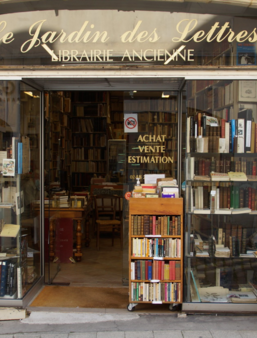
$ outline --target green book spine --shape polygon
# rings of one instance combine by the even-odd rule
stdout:
[[[239,186],[236,186],[235,189],[235,208],[239,208]]]
[[[170,216],[167,216],[167,235],[170,235],[169,231],[170,223]]]
[[[235,186],[231,185],[230,190],[230,206],[231,208],[235,208],[234,201],[234,187]]]

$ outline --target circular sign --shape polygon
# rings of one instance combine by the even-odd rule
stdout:
[[[137,125],[137,120],[133,117],[128,117],[125,121],[125,126],[129,129],[134,129]]]
[[[126,192],[125,195],[125,199],[129,200],[131,196],[131,192]]]

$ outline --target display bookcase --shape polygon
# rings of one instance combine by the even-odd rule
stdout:
[[[256,116],[256,101],[249,102],[243,97],[244,91],[256,88],[252,82],[244,83],[240,81],[193,81],[189,83],[187,114],[187,137],[185,167],[186,184],[185,199],[185,263],[186,267],[185,298],[185,310],[190,308],[189,303],[222,303],[230,306],[234,303],[239,304],[257,303],[256,294],[257,281],[255,252],[257,248],[256,231],[257,227],[256,218],[257,210],[256,141],[257,134],[255,126]],[[252,96],[257,93],[253,89]]]
[[[132,311],[138,303],[169,304],[171,307],[183,301],[183,198],[171,199],[163,199],[159,198],[153,200],[133,198],[129,200],[129,301],[128,310]]]
[[[0,155],[1,159],[0,164],[0,302],[1,306],[9,306],[6,304],[21,306],[22,299],[33,285],[41,277],[40,264],[40,254],[38,250],[37,242],[39,231],[39,224],[35,218],[31,209],[31,201],[39,198],[39,188],[35,183],[39,178],[39,153],[40,145],[39,141],[40,129],[40,93],[33,88],[23,83],[16,81],[1,81],[0,86],[0,91],[2,119],[0,119]],[[38,259],[38,262],[34,261],[34,252]],[[12,88],[12,92],[8,92],[8,88]],[[32,258],[27,254],[32,252]]]

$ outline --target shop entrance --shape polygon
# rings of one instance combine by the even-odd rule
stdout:
[[[44,248],[45,288],[30,306],[126,308],[128,301],[128,202],[124,197],[126,192],[132,191],[138,177],[143,184],[145,174],[153,174],[164,173],[166,177],[172,177],[181,180],[181,168],[180,159],[181,135],[179,126],[182,122],[182,97],[181,93],[182,79],[129,79],[121,81],[116,79],[106,79],[97,84],[92,81],[84,81],[83,91],[79,85],[72,86],[65,82],[61,84],[44,82],[45,90],[44,127],[44,180],[45,184],[44,217]],[[117,226],[109,225],[101,227],[98,234],[98,216],[96,212],[97,197],[103,194],[109,196],[111,201],[115,196]]]

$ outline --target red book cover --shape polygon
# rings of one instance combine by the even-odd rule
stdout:
[[[161,265],[162,261],[157,261],[158,265],[158,275],[157,279],[161,280],[162,270],[162,263]]]
[[[205,164],[206,166],[206,162],[203,158],[202,165],[202,174],[200,175],[205,175],[205,169],[206,171]]]
[[[252,170],[252,175],[255,176],[256,176],[256,161],[253,161]]]
[[[156,279],[156,265],[157,261],[153,261],[152,272],[152,279]]]
[[[162,261],[161,262],[161,280],[164,280],[164,263],[166,262]]]

